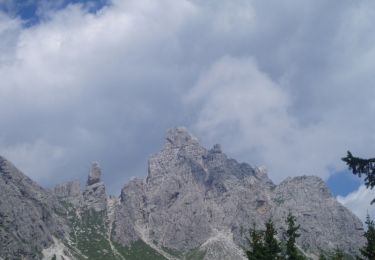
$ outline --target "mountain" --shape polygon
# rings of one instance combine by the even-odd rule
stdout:
[[[53,193],[39,186],[29,178],[16,169],[14,165],[2,157],[0,157],[0,258],[9,259],[41,259],[43,248],[52,247],[69,234],[69,227],[66,223],[65,219],[59,216],[64,210]]]
[[[290,210],[297,218],[297,222],[301,225],[301,236],[297,241],[299,248],[314,259],[320,252],[340,248],[350,255],[354,255],[364,243],[362,222],[353,214],[336,200],[320,178],[312,176],[288,178],[277,186],[268,178],[265,169],[254,167],[227,157],[222,151],[219,144],[210,149],[203,148],[197,139],[184,128],[169,129],[163,149],[151,157],[148,163],[148,176],[144,179],[133,179],[124,186],[119,197],[108,196],[101,178],[102,173],[98,163],[92,164],[85,188],[81,192],[81,185],[77,180],[56,186],[53,191],[46,190],[34,183],[2,157],[0,166],[0,257],[7,259],[16,259],[22,256],[26,259],[117,259],[245,259],[241,247],[245,246],[249,228],[254,222],[261,229],[268,218],[272,217],[281,237],[286,228],[285,219]],[[33,242],[26,247],[22,244],[24,240]]]

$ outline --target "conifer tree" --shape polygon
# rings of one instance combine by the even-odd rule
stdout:
[[[366,239],[366,245],[362,248],[360,250],[361,255],[365,258],[359,257],[356,258],[360,259],[364,259],[375,260],[375,226],[374,222],[370,217],[368,213],[366,219],[367,230],[364,234],[364,236]]]
[[[358,175],[358,177],[362,177],[362,175],[366,176],[364,180],[366,187],[372,189],[375,185],[375,158],[365,159],[353,156],[349,150],[346,157],[342,158],[342,160],[348,165],[348,169],[352,171],[354,175]],[[375,201],[375,198],[371,202],[372,205]]]
[[[247,238],[248,243],[250,248],[246,250],[246,254],[249,260],[265,260],[265,253],[263,241],[263,232],[259,230],[256,229],[256,226],[254,222],[253,224],[253,228],[250,229],[250,238]]]
[[[280,256],[281,250],[280,243],[276,238],[277,232],[274,226],[272,219],[271,218],[265,223],[266,229],[264,233],[264,247],[266,259],[273,260],[281,259]]]
[[[320,253],[319,258],[319,260],[327,260],[326,256],[322,253]]]
[[[296,240],[300,235],[298,231],[300,227],[301,226],[296,224],[296,217],[291,214],[291,212],[290,211],[287,217],[286,222],[288,224],[288,228],[286,232],[286,236],[287,240],[286,245],[286,259],[291,260],[300,260],[305,259],[299,252],[299,251],[296,246]]]
[[[343,251],[337,248],[336,250],[335,248],[335,250],[332,257],[331,256],[331,260],[344,260],[344,255]]]

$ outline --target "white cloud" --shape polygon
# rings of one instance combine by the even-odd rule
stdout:
[[[288,115],[287,111],[290,101],[288,97],[277,84],[270,79],[266,74],[260,71],[253,59],[249,58],[238,59],[229,57],[225,57],[213,65],[201,78],[185,100],[190,106],[199,106],[197,120],[193,127],[202,139],[210,143],[220,140],[223,144],[225,150],[229,150],[233,155],[263,163],[267,162],[268,167],[277,166],[269,164],[276,160],[267,160],[281,150],[283,144],[291,142],[295,132],[293,119]],[[276,157],[282,158],[286,153],[282,153]]]
[[[10,39],[0,43],[1,56],[0,75],[2,82],[0,88],[0,110],[3,145],[2,153],[15,160],[21,169],[34,178],[40,179],[42,176],[53,175],[55,169],[50,167],[54,160],[36,160],[56,146],[72,152],[60,154],[64,160],[73,160],[76,168],[80,164],[85,165],[85,160],[103,160],[129,154],[128,160],[135,161],[131,157],[138,156],[143,147],[132,144],[140,131],[136,128],[148,122],[158,121],[168,126],[154,114],[167,109],[161,99],[168,96],[175,79],[170,73],[174,71],[173,57],[166,57],[169,51],[180,52],[174,36],[189,15],[194,15],[195,9],[188,1],[172,1],[164,0],[157,4],[151,1],[119,1],[95,14],[89,13],[78,5],[71,5],[60,11],[49,10],[50,19],[32,27],[22,29],[19,21],[8,17],[2,14],[0,32],[2,39]],[[123,158],[118,158],[112,169],[120,167]],[[116,150],[117,156],[107,154],[107,150]],[[75,170],[63,173],[69,175],[77,174]],[[42,145],[34,140],[44,140]],[[86,138],[79,138],[84,131]],[[166,82],[166,87],[159,81]],[[155,87],[151,82],[158,82]],[[145,142],[149,137],[139,143]]]
[[[223,144],[225,150],[229,150],[232,156],[253,163],[267,165],[273,180],[279,181],[288,176],[294,176],[304,174],[314,174],[326,178],[332,170],[341,168],[340,156],[344,153],[345,149],[343,136],[334,132],[336,127],[327,122],[305,126],[299,124],[298,118],[289,112],[292,101],[291,97],[282,85],[272,80],[270,76],[260,70],[253,58],[238,58],[225,57],[217,62],[203,75],[186,100],[189,105],[198,107],[197,119],[192,126],[202,138],[211,144],[220,140]]]
[[[363,185],[361,185],[358,189],[358,190],[352,192],[346,196],[339,196],[337,197],[338,201],[348,208],[355,214],[356,214],[364,223],[366,219],[366,215],[369,214],[373,220],[374,218],[375,220],[375,205],[370,205],[370,203],[375,197],[375,190],[368,189]]]
[[[13,158],[34,158],[37,165],[45,162],[35,159],[40,154],[36,140],[42,140],[46,149],[62,148],[61,160],[68,163],[60,170],[67,178],[76,177],[78,171],[86,175],[85,163],[98,159],[111,176],[106,180],[112,183],[125,176],[145,175],[147,156],[160,148],[164,131],[176,125],[190,125],[205,143],[221,143],[231,156],[256,164],[266,164],[274,181],[278,181],[287,175],[316,174],[325,178],[332,172],[344,168],[340,159],[348,148],[362,156],[373,156],[371,145],[375,140],[375,123],[371,119],[375,111],[373,77],[375,36],[371,32],[374,16],[375,5],[368,0],[358,4],[340,1],[316,1],[307,3],[295,0],[266,2],[262,1],[129,0],[124,1],[117,0],[94,15],[73,4],[62,10],[49,9],[41,23],[24,29],[20,20],[0,13],[0,125],[3,150],[10,150]],[[40,176],[48,176],[51,167],[38,165]]]
[[[374,156],[373,150],[369,144],[374,143],[374,123],[371,119],[374,112],[374,98],[373,77],[369,70],[375,66],[372,57],[375,39],[368,32],[372,19],[369,15],[375,11],[374,5],[367,2],[359,5],[345,5],[337,6],[337,16],[325,16],[324,8],[333,8],[330,4],[314,4],[301,9],[301,13],[288,16],[276,15],[267,19],[261,15],[263,11],[261,3],[254,1],[256,30],[253,35],[252,41],[264,44],[264,48],[253,46],[254,54],[222,60],[220,56],[213,61],[208,72],[202,74],[200,79],[194,88],[188,103],[198,107],[191,125],[207,143],[222,142],[225,149],[229,150],[232,156],[254,164],[264,164],[268,166],[272,179],[278,182],[287,176],[294,176],[304,174],[313,174],[326,178],[334,172],[342,170],[346,167],[340,159],[348,149],[361,156],[367,157]],[[286,4],[281,4],[280,9],[289,13],[296,5],[296,1],[291,1]],[[321,13],[318,20],[311,16],[315,12]],[[283,27],[279,31],[279,36],[275,29]],[[356,40],[353,46],[353,34]],[[283,28],[288,23],[289,29]],[[280,38],[274,39],[275,34]]]

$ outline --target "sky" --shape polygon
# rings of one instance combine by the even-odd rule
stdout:
[[[122,186],[133,176],[147,176],[147,158],[162,147],[166,130],[176,126],[186,126],[207,148],[219,142],[228,156],[255,166],[265,165],[272,180],[277,184],[288,176],[317,175],[324,179],[339,201],[350,208],[363,219],[367,211],[375,217],[375,206],[368,205],[375,192],[364,189],[363,182],[349,173],[341,159],[349,149],[356,156],[375,157],[375,119],[375,73],[375,2],[346,0],[284,0],[206,0],[0,0],[0,152],[36,181],[47,187],[76,178],[85,181],[91,161],[99,161],[102,167],[104,180],[110,193],[118,194]]]

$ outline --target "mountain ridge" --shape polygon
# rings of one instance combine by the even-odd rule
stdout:
[[[101,170],[98,163],[93,163],[88,176],[86,187],[81,191],[80,183],[76,180],[55,186],[54,192],[46,192],[55,205],[48,204],[48,209],[60,224],[58,230],[51,226],[46,241],[38,242],[36,255],[26,259],[38,259],[47,248],[51,249],[44,256],[47,260],[53,252],[52,248],[59,243],[65,248],[54,254],[59,259],[83,259],[87,257],[93,259],[158,259],[245,259],[241,247],[246,246],[246,232],[253,222],[259,227],[263,227],[264,220],[273,218],[280,236],[285,229],[284,219],[289,210],[293,212],[301,226],[301,236],[297,241],[299,247],[314,258],[323,250],[331,250],[338,247],[353,255],[364,242],[362,222],[334,198],[322,179],[315,176],[307,176],[288,178],[276,186],[269,178],[264,168],[251,167],[248,163],[240,163],[226,156],[218,144],[209,149],[202,147],[197,139],[184,128],[168,129],[163,149],[149,158],[147,177],[134,179],[125,184],[119,197],[107,196],[104,184],[101,180]],[[4,182],[9,171],[24,178],[22,173],[15,168],[1,166],[6,160],[0,156],[0,187],[8,185]],[[30,180],[33,185],[30,194],[45,194],[44,189]],[[15,210],[10,206],[4,207],[4,202],[0,207],[0,214],[6,209]],[[0,232],[0,250],[4,246],[3,239]],[[338,241],[336,237],[343,237],[342,241]],[[144,254],[141,258],[137,258],[137,254]],[[0,257],[8,256],[0,253]]]

